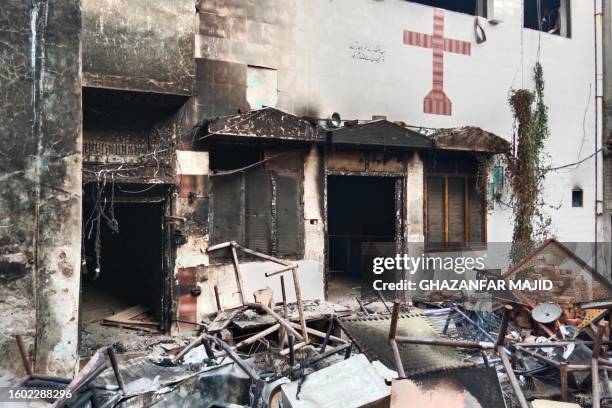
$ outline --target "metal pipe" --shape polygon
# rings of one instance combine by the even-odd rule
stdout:
[[[209,341],[213,342],[223,350],[227,355],[231,359],[254,381],[259,381],[260,379],[258,374],[249,366],[233,351],[229,345],[220,339],[216,337],[209,335],[205,335],[205,339]]]
[[[483,350],[494,350],[496,345],[490,342],[482,342],[462,340],[456,340],[440,338],[441,339],[429,339],[406,336],[397,336],[394,340],[398,343],[402,343],[426,345],[449,347],[468,348],[475,348]]]
[[[288,338],[289,356],[290,366],[294,367],[295,363],[294,342],[294,337],[293,335],[289,335]]]
[[[15,335],[15,337],[19,351],[24,367],[25,370],[28,376],[32,376],[33,374],[33,370],[32,365],[29,359],[27,349],[24,343],[21,335]]]
[[[567,402],[568,400],[568,364],[564,362],[564,363],[561,364],[560,369],[561,393],[563,402]]]
[[[395,339],[396,335],[397,327],[401,305],[399,300],[396,299],[394,302],[389,333],[389,340],[391,340]]]
[[[111,365],[119,387],[124,394],[125,394],[125,386],[123,378],[119,369],[119,368],[114,348],[111,345],[107,350]]]
[[[324,338],[320,349],[320,353],[326,352],[325,351],[325,350],[329,341],[329,339],[333,330],[334,322],[334,318],[333,313],[329,320],[329,324]]]
[[[247,303],[246,306],[254,308],[259,308],[264,310],[268,314],[280,323],[285,329],[296,337],[300,341],[304,341],[307,334],[305,329],[303,332],[303,336],[298,333],[288,322],[267,306],[262,304],[256,303]]]
[[[516,350],[522,352],[531,356],[547,364],[551,365],[556,368],[560,368],[560,362],[554,360],[527,349],[520,347],[516,347]]]
[[[529,408],[529,405],[521,389],[515,374],[510,363],[510,362],[502,345],[497,346],[497,351],[500,358],[504,367],[509,380],[514,391],[520,404],[521,408]]]
[[[217,285],[214,285],[214,291],[216,303],[217,308],[218,312],[221,312],[222,310],[220,298],[218,287]]]
[[[599,376],[599,372],[598,361],[600,356],[601,350],[601,345],[605,327],[603,322],[599,322],[597,327],[597,331],[592,351],[591,368],[592,396],[592,408],[600,408],[600,401]]]
[[[398,372],[399,378],[404,378],[406,377],[398,347],[395,338],[393,338],[389,340],[390,347],[391,346],[394,357],[395,362],[396,364],[396,368]]]
[[[298,266],[297,264],[294,264],[272,272],[266,272],[265,275],[266,277],[270,277],[278,275],[282,273],[290,271]]]

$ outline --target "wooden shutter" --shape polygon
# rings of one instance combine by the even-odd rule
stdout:
[[[465,241],[465,178],[448,177],[448,243],[461,243]]]
[[[428,177],[427,195],[427,239],[428,243],[437,244],[444,243],[444,195],[445,185],[444,178],[431,176],[432,177]]]
[[[469,241],[476,243],[485,243],[484,222],[484,216],[485,212],[484,203],[484,198],[481,190],[477,188],[476,179],[471,178],[468,183],[468,201],[469,209],[468,213],[469,225]]]

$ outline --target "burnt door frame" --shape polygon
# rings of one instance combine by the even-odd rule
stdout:
[[[404,228],[406,215],[405,208],[406,196],[406,182],[407,178],[406,173],[362,171],[364,172],[350,171],[344,171],[328,170],[325,163],[324,192],[324,229],[325,233],[324,256],[325,260],[324,273],[324,293],[325,299],[328,299],[328,294],[330,274],[329,261],[329,216],[328,212],[329,208],[328,203],[328,178],[331,176],[348,176],[371,177],[387,177],[395,179],[395,233],[396,253],[403,254],[405,250]],[[398,269],[396,277],[397,282],[404,278],[405,271]],[[405,297],[402,291],[400,298],[404,299]]]
[[[172,326],[172,317],[176,315],[176,302],[174,296],[175,291],[173,286],[174,282],[173,277],[174,265],[174,261],[176,257],[176,247],[173,243],[174,224],[175,220],[172,217],[174,205],[173,193],[171,188],[162,201],[163,209],[161,234],[162,246],[162,266],[161,270],[162,276],[162,285],[161,314],[160,328],[164,333],[169,334]]]
[[[162,205],[162,216],[160,220],[161,228],[160,238],[161,242],[161,266],[160,271],[161,275],[161,286],[160,313],[161,313],[160,326],[161,330],[165,333],[169,333],[171,326],[173,313],[176,303],[173,299],[174,292],[173,285],[173,275],[175,255],[175,246],[172,241],[172,237],[175,219],[171,218],[173,211],[173,186],[160,184],[159,187],[164,190],[155,195],[147,196],[115,196],[114,201],[118,203],[135,203],[139,204],[156,203]],[[79,284],[79,343],[82,329],[81,312],[82,290],[82,279]],[[89,199],[83,199],[83,204]],[[81,234],[85,233],[82,229]]]

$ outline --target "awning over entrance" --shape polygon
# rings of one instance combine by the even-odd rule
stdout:
[[[497,135],[476,127],[469,127],[439,129],[426,135],[410,127],[386,120],[374,120],[350,125],[346,121],[343,126],[335,128],[326,128],[303,118],[274,108],[268,107],[234,115],[204,120],[199,125],[198,140],[224,140],[233,139],[247,141],[303,142],[310,143],[328,143],[335,145],[369,147],[384,147],[404,149],[433,149],[495,154],[510,151],[510,143]]]
[[[315,126],[304,119],[274,108],[268,107],[254,110],[236,115],[217,118],[203,122],[201,126],[204,130],[199,137],[207,138],[211,137],[220,138],[227,136],[234,138],[239,138],[263,140],[268,139],[309,142],[320,142],[324,141],[323,135],[318,132]]]
[[[352,126],[346,126],[325,131],[330,137],[329,141],[333,144],[390,147],[428,149],[432,148],[432,141],[427,137],[415,131],[386,120],[378,120]]]
[[[510,143],[504,139],[494,134],[477,127],[463,127],[461,128],[454,128],[440,129],[436,131],[430,136],[433,140],[434,147],[441,150],[462,151],[476,152],[494,154],[509,152],[511,147]]]

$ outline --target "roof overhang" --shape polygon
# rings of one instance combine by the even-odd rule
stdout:
[[[269,140],[280,141],[305,142],[320,142],[324,141],[316,127],[304,119],[277,109],[267,107],[235,115],[222,117],[205,121],[200,124],[204,131],[199,135],[203,139],[213,138],[222,139],[227,137],[257,141]]]
[[[498,154],[510,152],[511,144],[501,137],[477,127],[471,127],[439,129],[429,136],[433,139],[434,147],[439,150],[458,151],[472,152],[490,154]]]
[[[328,141],[336,145],[346,145],[401,148],[420,149],[430,149],[433,147],[432,142],[428,137],[417,132],[386,120],[378,120],[324,131],[329,136]]]

